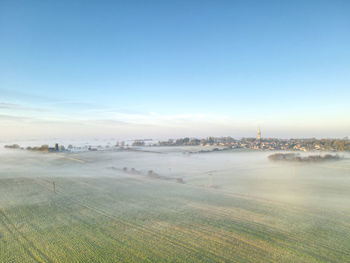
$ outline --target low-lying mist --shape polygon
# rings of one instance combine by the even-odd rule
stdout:
[[[156,259],[162,262],[174,262],[174,254],[179,262],[217,262],[218,258],[230,259],[242,257],[243,262],[257,262],[278,261],[282,258],[287,262],[345,262],[349,259],[350,181],[350,160],[347,154],[335,162],[271,162],[268,157],[272,152],[250,151],[218,151],[202,153],[200,147],[141,147],[133,149],[119,150],[68,152],[41,152],[13,149],[1,149],[0,157],[0,254],[6,262],[61,262],[68,258],[72,262],[112,262],[117,258],[125,262],[142,262],[147,259]]]
[[[313,206],[326,206],[337,207],[346,209],[350,194],[347,190],[350,189],[350,161],[347,154],[336,162],[316,163],[307,162],[296,163],[292,162],[284,163],[270,162],[271,152],[238,151],[213,152],[202,154],[190,154],[199,150],[199,147],[153,147],[148,149],[141,149],[133,151],[107,151],[72,153],[41,153],[26,151],[2,149],[0,153],[1,161],[1,168],[0,179],[22,177],[41,177],[52,181],[56,178],[70,178],[88,177],[98,179],[109,177],[120,179],[131,178],[135,180],[141,180],[145,184],[152,184],[156,182],[167,183],[162,186],[167,188],[167,184],[178,183],[229,193],[283,201]],[[272,156],[280,156],[278,153]]]

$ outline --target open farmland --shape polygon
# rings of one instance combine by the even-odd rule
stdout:
[[[199,154],[184,154],[185,148],[176,147],[168,148],[152,148],[152,152],[90,152],[71,154],[46,154],[16,151],[1,151],[0,157],[0,262],[222,262],[350,262],[350,161],[346,156],[342,161],[316,164],[289,164],[271,163],[266,158],[269,153],[259,152],[222,152]],[[150,169],[158,176],[150,176]]]

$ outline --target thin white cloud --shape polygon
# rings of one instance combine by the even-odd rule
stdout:
[[[31,111],[38,112],[49,111],[49,110],[45,108],[41,108],[28,106],[22,104],[10,103],[4,102],[0,102],[0,109],[3,110],[21,111]]]
[[[309,121],[309,116],[303,118],[281,112],[278,116],[271,116],[241,117],[218,114],[193,113],[185,114],[170,114],[155,112],[140,111],[103,107],[95,105],[90,107],[89,104],[82,104],[74,110],[64,110],[68,104],[47,102],[45,109],[26,104],[8,102],[2,101],[0,105],[0,126],[3,137],[10,137],[19,138],[49,136],[55,137],[106,136],[117,136],[125,138],[138,137],[160,138],[186,136],[194,137],[217,136],[231,136],[235,137],[250,136],[255,136],[257,126],[261,127],[265,136],[277,137],[310,136],[322,137],[326,135],[337,137],[349,135],[350,131],[350,123],[342,122],[331,114],[328,116],[324,115]]]
[[[13,122],[24,121],[30,120],[30,118],[20,116],[8,115],[4,114],[0,114],[0,120],[3,121],[9,121]]]

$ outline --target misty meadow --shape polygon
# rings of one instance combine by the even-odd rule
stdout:
[[[288,0],[228,0],[214,1],[178,0],[173,1],[143,0],[113,1],[74,0],[46,1],[0,0],[0,263],[215,263],[249,262],[254,263],[350,263],[350,0]]]
[[[132,151],[94,151],[46,153],[6,149],[0,151],[0,262],[209,262],[346,262],[350,260],[350,191],[350,160],[348,154],[336,162],[311,163],[272,162],[267,159],[271,152],[233,150],[229,151],[215,151],[203,154],[199,146],[177,147],[138,147]]]

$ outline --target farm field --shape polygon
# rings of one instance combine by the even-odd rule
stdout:
[[[61,153],[44,154],[21,151],[0,150],[0,262],[223,262],[350,262],[350,158],[346,155],[342,161],[313,164],[272,163],[267,160],[268,152],[218,152],[199,154],[188,154],[189,148],[173,147],[160,147],[145,151]]]

